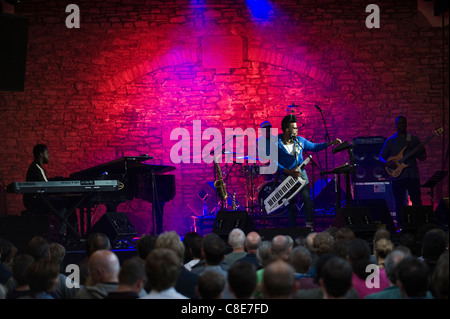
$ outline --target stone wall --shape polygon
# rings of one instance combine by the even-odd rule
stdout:
[[[288,105],[293,103],[302,106],[296,110],[302,127],[298,133],[316,142],[325,142],[325,123],[330,137],[349,141],[358,136],[391,136],[395,131],[394,120],[400,113],[408,117],[409,130],[424,140],[438,127],[448,128],[448,24],[445,28],[445,41],[443,45],[442,27],[433,27],[418,9],[416,1],[377,1],[380,11],[380,28],[368,29],[365,22],[368,15],[365,1],[268,1],[267,14],[256,18],[245,1],[147,1],[128,0],[78,1],[31,1],[15,7],[15,13],[30,18],[25,84],[24,92],[0,92],[0,123],[4,146],[0,151],[0,179],[5,183],[24,180],[27,167],[32,159],[32,148],[37,143],[47,143],[52,158],[47,168],[50,177],[62,176],[127,155],[148,154],[155,157],[150,163],[176,166],[176,198],[165,205],[164,228],[182,234],[190,229],[190,215],[196,214],[187,205],[204,183],[214,180],[212,164],[171,163],[170,150],[176,142],[169,139],[171,131],[182,126],[192,133],[193,120],[201,120],[202,128],[258,128],[262,121],[269,120],[279,129]],[[424,183],[437,169],[448,168],[448,132],[427,144],[428,160],[420,164],[421,179]],[[151,204],[137,200],[121,205],[142,233],[151,230]],[[236,191],[239,203],[245,204],[246,180],[239,165],[234,167],[229,180],[229,189]],[[314,157],[324,170],[341,165],[347,160],[345,152],[332,155],[330,149]],[[80,28],[67,29],[65,8],[70,3],[78,4],[80,11]],[[23,208],[20,195],[7,194],[7,214],[19,214]],[[435,201],[448,194],[448,177],[435,190]],[[314,105],[319,105],[324,113],[324,120]],[[423,201],[429,203],[429,196],[424,189]],[[321,178],[316,168],[314,178]],[[314,173],[309,166],[310,180]]]

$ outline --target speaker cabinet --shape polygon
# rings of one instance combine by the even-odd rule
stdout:
[[[125,213],[119,212],[106,212],[91,228],[88,232],[87,235],[98,232],[106,234],[110,240],[112,244],[122,240],[131,241],[137,234],[135,227],[131,224],[128,218]]]
[[[426,205],[422,206],[403,206],[401,212],[402,228],[404,232],[416,232],[422,226],[426,224],[434,223],[433,213],[433,209],[431,205]]]
[[[219,211],[215,219],[213,227],[213,232],[220,236],[220,237],[226,241],[228,240],[228,234],[235,228],[239,228],[243,230],[245,234],[255,230],[255,227],[252,219],[246,211]]]
[[[373,234],[377,229],[372,217],[371,210],[367,207],[345,207],[337,210],[333,226],[338,228],[347,227],[351,229],[355,234],[362,233]]]
[[[26,244],[35,236],[41,236],[49,240],[49,216],[0,216],[0,238],[4,238],[8,240],[17,247],[19,252],[25,252]]]
[[[387,182],[367,182],[355,183],[355,198],[362,200],[381,199],[385,201],[388,208],[390,212],[395,212],[395,202],[391,183],[386,181]]]
[[[0,91],[24,91],[24,82],[26,61],[26,57],[28,37],[28,17],[13,15],[12,14],[0,13],[0,87]]]
[[[299,228],[295,227],[293,228],[267,228],[259,229],[258,232],[263,240],[271,241],[275,236],[280,235],[285,235],[290,236],[295,242],[295,239],[301,237],[305,237],[311,232],[311,228]]]
[[[379,161],[379,154],[383,146],[386,139],[385,137],[377,136],[372,137],[358,137],[354,139],[354,146],[353,153],[355,158],[356,170],[354,179],[354,182],[373,182],[387,180],[389,176],[386,171],[382,162]]]
[[[374,223],[378,222],[386,228],[386,230],[390,231],[391,233],[396,232],[396,227],[386,201],[383,199],[361,199],[353,201],[353,207],[367,207],[371,213],[372,219]]]

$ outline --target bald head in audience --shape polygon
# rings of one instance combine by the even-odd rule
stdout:
[[[116,254],[109,250],[98,250],[91,254],[89,259],[90,279],[90,284],[93,285],[99,283],[118,282],[118,276],[120,269],[120,262]]]
[[[291,247],[291,242],[287,236],[283,235],[276,235],[272,240],[271,249],[271,253],[278,259],[285,260],[283,261],[288,261],[290,253]]]
[[[284,261],[280,260],[276,260],[265,267],[263,278],[263,284],[262,289],[265,297],[271,299],[287,299],[291,298],[295,290],[296,286],[295,275],[293,267]]]

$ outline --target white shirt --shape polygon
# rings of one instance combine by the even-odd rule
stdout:
[[[154,290],[139,299],[189,299],[189,298],[179,293],[175,290],[176,289],[172,287],[168,289],[163,291],[158,292]]]

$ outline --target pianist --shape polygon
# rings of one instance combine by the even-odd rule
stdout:
[[[36,144],[33,149],[33,153],[34,159],[27,170],[26,179],[27,182],[33,181],[48,182],[48,178],[44,166],[49,163],[49,152],[47,146],[43,144]],[[39,194],[33,193],[27,193],[23,195],[23,202],[28,214],[35,215],[48,215],[52,211]],[[66,212],[65,203],[63,200],[56,198],[51,199],[52,204],[58,212],[59,217],[63,219]],[[66,223],[59,223],[58,234],[61,237],[65,235],[66,231]]]
[[[26,181],[48,181],[47,177],[46,172],[43,166],[49,163],[49,154],[47,146],[43,144],[36,144],[33,149],[34,160],[29,167],[26,176]],[[23,203],[29,213],[42,215],[43,214],[47,214],[50,208],[43,201],[38,194],[23,194]]]

